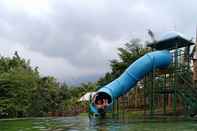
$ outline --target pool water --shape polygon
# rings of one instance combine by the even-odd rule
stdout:
[[[172,119],[174,120],[166,119],[151,119],[147,120],[141,119],[134,119],[136,120],[130,119],[113,119],[109,118],[101,119],[91,119],[91,120],[86,116],[74,116],[73,117],[69,117],[47,118],[36,118],[20,119],[16,119],[0,120],[0,131],[98,131],[150,131],[197,131],[197,121],[185,120],[180,120]]]

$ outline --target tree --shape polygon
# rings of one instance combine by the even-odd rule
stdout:
[[[27,110],[30,103],[29,104],[31,89],[36,86],[36,82],[39,77],[38,72],[37,72],[30,67],[29,62],[22,59],[18,56],[17,52],[15,52],[15,54],[12,58],[6,57],[1,57],[0,60],[0,73],[1,71],[0,78],[0,91],[1,89],[0,96],[0,117],[2,113],[3,114],[7,114],[7,116],[11,117],[22,116],[26,116],[28,112]]]
[[[141,42],[140,39],[132,39],[130,42],[126,43],[124,48],[118,48],[118,51],[119,59],[115,59],[110,61],[111,71],[111,72],[106,73],[104,77],[100,78],[97,83],[100,87],[101,87],[112,81],[120,76],[125,70],[125,69],[135,61],[146,53],[150,51],[148,48],[143,47],[144,43]]]
[[[30,65],[30,61],[28,61],[20,57],[16,51],[13,57],[0,57],[0,117],[13,117],[36,116],[45,116],[50,111],[58,111],[64,109],[64,99],[69,98],[62,92],[66,90],[65,86],[61,86],[54,77],[46,76],[48,77],[42,77],[39,75],[38,68],[33,69]]]

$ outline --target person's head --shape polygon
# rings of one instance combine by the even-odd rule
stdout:
[[[103,102],[100,98],[97,102],[98,105],[102,105],[103,103]]]

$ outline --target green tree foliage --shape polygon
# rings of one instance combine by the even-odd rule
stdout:
[[[5,57],[1,57],[0,60],[0,110],[0,116],[4,116],[4,115],[12,117],[13,116],[26,116],[27,114],[27,110],[30,104],[29,101],[31,97],[30,96],[31,90],[36,86],[37,82],[35,82],[39,79],[39,75],[37,71],[32,69],[29,64],[29,62],[22,59],[18,56],[17,52],[15,52],[15,55],[11,58]]]
[[[11,57],[0,57],[0,117],[13,117],[36,116],[45,116],[48,112],[53,111],[64,111],[64,101],[70,98],[71,95],[66,84],[59,84],[54,77],[42,77],[40,76],[37,68],[33,69],[30,65],[30,62],[23,59],[19,56],[17,52],[15,52],[14,56],[10,58]]]
[[[111,71],[111,72],[106,73],[104,77],[100,78],[97,83],[100,87],[101,87],[112,81],[121,75],[127,67],[135,61],[140,57],[144,55],[146,53],[150,51],[148,48],[145,48],[143,47],[144,43],[139,40],[141,39],[132,39],[130,42],[126,43],[124,48],[118,48],[118,51],[119,59],[115,59],[110,61]]]

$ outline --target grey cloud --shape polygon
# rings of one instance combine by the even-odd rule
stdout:
[[[189,2],[185,0],[181,2],[177,0],[173,1],[168,0],[164,1],[153,0],[149,1],[145,0],[134,0],[118,1],[108,0],[110,1],[103,0],[95,1],[89,0],[81,1],[83,0],[75,1],[71,0],[61,1],[50,0],[49,3],[50,12],[42,12],[38,15],[32,15],[22,9],[12,10],[5,5],[4,2],[0,2],[0,28],[0,38],[7,39],[9,40],[11,44],[16,42],[24,46],[34,52],[41,53],[48,58],[61,58],[68,62],[79,72],[82,70],[92,70],[96,73],[91,75],[98,76],[109,70],[109,60],[116,57],[116,48],[123,45],[123,41],[128,41],[132,38],[138,37],[144,40],[147,39],[146,31],[149,27],[158,35],[163,32],[175,29],[190,36],[194,36],[195,28],[197,19],[196,14],[197,9],[195,7],[197,2],[193,0]],[[82,77],[87,78],[90,74],[86,73],[81,73],[81,75],[76,77]],[[59,78],[63,79],[64,75],[56,73],[55,75]]]

